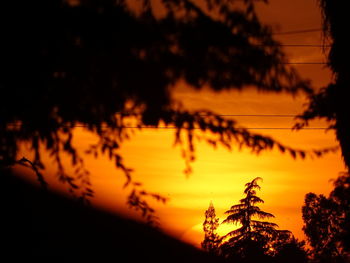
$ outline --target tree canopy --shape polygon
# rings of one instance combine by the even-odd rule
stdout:
[[[302,209],[303,215],[304,225],[303,229],[312,248],[312,254],[315,260],[319,262],[347,262],[347,259],[350,254],[349,237],[350,208],[349,204],[350,192],[350,178],[348,174],[343,174],[334,181],[334,188],[328,197],[321,195],[317,195],[313,193],[308,193],[305,198],[305,204]]]
[[[213,254],[218,254],[218,252],[219,246],[221,242],[221,238],[216,232],[219,225],[219,218],[216,217],[215,209],[213,203],[211,202],[208,208],[205,212],[205,220],[203,223],[204,239],[202,243],[201,242],[201,247],[206,251]]]
[[[246,259],[256,257],[256,259],[261,258],[268,254],[273,248],[274,243],[280,239],[283,235],[287,235],[289,237],[290,232],[285,230],[277,230],[278,225],[274,223],[266,221],[261,221],[258,219],[267,219],[275,217],[272,214],[261,210],[257,205],[264,202],[261,198],[256,195],[256,190],[261,190],[258,181],[262,179],[258,177],[246,184],[244,192],[245,196],[237,205],[233,205],[230,209],[225,212],[228,216],[222,223],[228,223],[240,226],[240,227],[229,232],[224,238],[230,238],[225,242],[222,245],[223,254],[229,257],[233,255],[237,255],[241,258]]]
[[[349,40],[347,32],[348,14],[348,6],[346,1],[318,0],[320,5],[323,17],[323,24],[325,40],[331,42],[331,47],[328,56],[328,65],[333,73],[333,79],[330,84],[322,88],[318,93],[310,95],[310,101],[308,109],[300,116],[303,121],[297,127],[302,127],[308,125],[309,121],[319,118],[325,118],[330,124],[328,128],[335,129],[337,138],[340,143],[343,158],[347,167],[350,168],[350,141],[348,137],[350,130],[349,122],[350,116],[350,112],[348,107],[350,79],[348,74],[349,70],[349,61],[350,57],[349,46]]]
[[[330,129],[335,129],[337,138],[340,144],[343,158],[348,170],[350,166],[350,143],[349,136],[350,132],[349,89],[350,84],[349,71],[349,59],[350,59],[348,31],[347,25],[348,21],[348,3],[344,1],[320,0],[319,1],[323,17],[323,24],[325,40],[330,42],[331,46],[328,56],[328,65],[333,73],[333,79],[331,83],[319,91],[319,93],[311,95],[309,106],[301,117],[305,121],[299,125],[302,126],[308,125],[308,121],[318,118],[323,118],[330,122]],[[305,204],[303,207],[304,231],[313,249],[312,251],[315,259],[321,262],[346,262],[349,252],[349,213],[350,209],[349,198],[349,173],[342,174],[335,182],[335,187],[328,197],[311,193],[307,194],[305,198]]]
[[[310,93],[311,89],[308,81],[303,80],[289,64],[278,42],[273,39],[271,28],[261,23],[254,8],[254,0],[233,1],[229,0],[167,0],[157,1],[97,0],[36,0],[32,1],[6,1],[2,6],[6,26],[2,32],[1,53],[2,70],[0,80],[1,93],[0,104],[0,163],[2,167],[18,163],[30,165],[37,172],[39,181],[45,185],[40,172],[46,165],[40,160],[43,149],[48,152],[57,165],[58,178],[72,190],[80,189],[82,199],[87,199],[93,195],[88,172],[84,167],[84,159],[74,144],[74,127],[81,126],[99,137],[99,141],[86,149],[86,153],[96,156],[106,154],[126,176],[126,186],[132,183],[132,169],[125,164],[120,152],[123,141],[129,138],[134,130],[149,127],[167,126],[175,128],[175,143],[188,145],[185,151],[186,173],[191,171],[190,164],[194,159],[194,139],[208,132],[213,136],[204,140],[213,145],[248,147],[255,154],[267,149],[276,148],[282,152],[288,152],[294,157],[305,157],[305,151],[293,149],[282,144],[269,137],[253,133],[244,128],[240,128],[234,120],[224,118],[209,109],[201,111],[189,111],[173,98],[173,88],[182,81],[190,88],[198,90],[204,87],[217,91],[250,87],[265,91],[295,93],[299,91]],[[136,189],[130,196],[129,205],[135,205],[145,213],[151,210],[141,197],[150,193]],[[76,166],[76,174],[67,174],[60,159],[63,153],[71,157],[72,164]],[[22,143],[29,144],[35,157],[30,160],[17,155]],[[149,194],[157,199],[165,201],[159,195]]]

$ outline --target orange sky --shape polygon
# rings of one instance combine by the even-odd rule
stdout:
[[[204,219],[204,212],[212,200],[220,221],[224,219],[223,213],[241,198],[245,183],[259,176],[263,178],[262,189],[259,195],[265,202],[261,208],[275,215],[275,221],[281,228],[291,230],[298,238],[303,238],[302,228],[301,208],[305,194],[311,192],[328,194],[333,185],[328,181],[345,168],[338,153],[328,155],[320,159],[293,160],[289,155],[282,155],[278,152],[264,152],[258,156],[250,154],[245,148],[241,151],[234,147],[232,152],[220,148],[215,150],[203,143],[196,143],[196,161],[193,165],[193,174],[187,178],[182,172],[185,166],[179,148],[173,148],[174,130],[146,130],[136,133],[132,139],[124,144],[122,151],[126,164],[135,169],[134,178],[142,182],[147,190],[159,193],[170,198],[169,202],[165,205],[154,203],[164,231],[187,242],[197,245],[204,239],[201,226]],[[222,114],[296,114],[301,112],[306,101],[303,96],[292,97],[287,95],[262,93],[251,90],[240,93],[236,91],[224,92],[218,94],[204,90],[199,93],[178,84],[175,93],[176,98],[182,101],[186,107],[193,109],[210,109]],[[122,189],[124,178],[121,171],[116,170],[113,163],[104,158],[94,159],[87,156],[86,163],[92,175],[91,179],[96,193],[93,204],[127,216],[135,217],[135,213],[125,208],[126,196],[130,189]],[[283,31],[318,28],[322,27],[320,13],[315,0],[274,0],[267,6],[257,4],[262,20]],[[304,149],[319,148],[336,145],[334,133],[321,130],[309,130],[298,132],[287,130],[258,130],[262,133],[270,135],[288,145]],[[286,50],[291,62],[315,62],[326,61],[321,48],[301,47],[288,47]],[[239,117],[240,124],[247,127],[290,127],[294,124],[292,118]],[[315,87],[320,87],[330,81],[330,72],[322,65],[298,65],[298,69],[303,76],[312,80]],[[283,44],[321,44],[322,40],[320,32],[292,35],[275,35]],[[76,144],[80,150],[97,139],[80,128],[76,128]],[[325,123],[315,123],[311,126],[324,127]],[[63,188],[59,184],[52,182],[52,187]],[[45,173],[53,173],[50,167]],[[222,233],[229,230],[223,228]]]

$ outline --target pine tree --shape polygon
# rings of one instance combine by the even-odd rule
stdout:
[[[225,212],[228,216],[222,223],[229,223],[241,226],[240,227],[230,232],[222,238],[230,238],[220,247],[225,256],[232,256],[232,254],[241,258],[245,258],[253,256],[258,257],[263,257],[270,253],[269,251],[273,250],[273,244],[280,235],[290,233],[289,231],[277,230],[278,225],[274,223],[265,221],[261,221],[257,219],[265,219],[272,218],[275,216],[262,210],[256,205],[264,202],[261,198],[256,195],[256,189],[260,190],[260,187],[257,182],[262,179],[258,177],[245,185],[245,189],[244,191],[245,197],[241,199],[239,204],[233,205],[229,210]]]
[[[219,225],[219,220],[216,216],[215,209],[212,202],[210,202],[210,204],[208,208],[205,212],[205,220],[203,223],[203,228],[205,236],[203,241],[201,244],[202,248],[206,251],[210,253],[217,254],[218,250],[218,248],[221,242],[221,238],[219,236],[216,232],[217,229]]]

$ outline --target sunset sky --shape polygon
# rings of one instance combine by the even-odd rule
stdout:
[[[303,239],[301,210],[305,194],[309,192],[328,194],[332,186],[330,179],[337,177],[339,172],[345,169],[339,152],[330,154],[318,159],[293,160],[288,154],[283,155],[278,151],[263,152],[258,156],[250,153],[248,149],[239,150],[234,144],[232,152],[222,148],[215,149],[204,143],[196,142],[196,160],[193,164],[193,173],[187,177],[183,172],[185,165],[179,147],[173,147],[174,137],[174,129],[146,129],[141,131],[137,131],[130,141],[125,142],[122,147],[122,154],[127,165],[135,169],[134,179],[141,182],[148,191],[158,193],[169,198],[167,205],[151,201],[160,219],[161,227],[165,232],[177,238],[198,246],[203,239],[202,224],[204,220],[204,213],[212,200],[220,221],[224,219],[224,212],[241,199],[244,188],[244,184],[258,176],[263,178],[261,184],[262,190],[257,194],[266,202],[260,208],[275,215],[274,221],[283,229],[291,230],[298,238]],[[301,113],[307,101],[303,95],[292,96],[283,94],[259,93],[254,90],[232,91],[217,93],[208,90],[194,91],[180,83],[175,90],[175,98],[182,102],[188,109],[210,109],[217,113],[227,115],[252,115],[256,114],[277,115],[295,115]],[[276,38],[286,45],[322,45],[322,36],[320,31],[295,34],[278,34],[278,32],[285,32],[308,29],[318,29],[322,27],[320,11],[315,0],[271,0],[269,5],[257,3],[258,11],[262,21],[273,26],[276,32]],[[122,189],[125,179],[121,171],[115,169],[114,163],[105,158],[94,159],[87,156],[86,163],[91,173],[91,178],[96,197],[92,200],[94,205],[128,217],[137,218],[138,214],[128,209],[125,204],[130,188]],[[293,117],[247,117],[234,117],[242,127],[261,128],[255,131],[275,138],[287,145],[303,149],[318,149],[337,145],[333,131],[326,131],[321,129],[307,130],[297,132],[287,129],[260,129],[264,128],[291,128],[294,122]],[[326,61],[326,56],[321,47],[284,47],[291,62],[305,63]],[[322,64],[294,65],[303,77],[311,79],[314,87],[319,88],[327,84],[331,79],[331,72]],[[96,138],[82,128],[76,128],[75,143],[81,151],[91,143],[96,142]],[[326,122],[312,122],[310,127],[326,127]],[[52,181],[50,186],[55,189],[64,189],[59,183]],[[221,225],[220,234],[228,233],[228,228]],[[48,166],[46,174],[53,173],[54,168]]]

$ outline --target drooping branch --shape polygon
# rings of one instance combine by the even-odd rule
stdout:
[[[132,169],[126,165],[120,151],[120,147],[133,131],[143,127],[158,127],[164,125],[175,129],[175,144],[181,145],[186,164],[185,173],[191,173],[191,163],[195,158],[195,139],[201,139],[213,146],[248,148],[254,153],[275,149],[288,153],[294,158],[299,157],[304,158],[309,152],[288,147],[270,137],[257,134],[238,126],[236,122],[221,117],[209,110],[194,112],[177,108],[177,103],[173,97],[173,87],[182,81],[190,88],[197,90],[205,87],[218,92],[225,90],[242,90],[249,86],[262,91],[294,93],[300,92],[311,93],[310,82],[301,78],[294,68],[287,65],[288,60],[277,41],[273,39],[271,28],[260,22],[254,8],[254,0],[241,1],[239,9],[233,0],[207,0],[203,6],[192,0],[161,0],[158,8],[149,0],[140,1],[140,9],[124,0],[114,1],[83,0],[73,5],[67,0],[37,1],[6,1],[3,9],[18,22],[4,32],[1,44],[1,62],[3,70],[0,80],[1,90],[7,90],[1,95],[0,112],[0,165],[13,164],[18,158],[18,150],[22,143],[29,143],[34,153],[33,163],[41,169],[45,165],[41,163],[42,145],[55,159],[60,180],[68,185],[71,191],[78,191],[81,185],[84,198],[93,196],[88,173],[84,168],[83,158],[73,144],[74,127],[83,126],[88,131],[98,136],[99,142],[86,150],[96,156],[106,154],[126,176],[126,186],[132,185]],[[60,159],[64,154],[68,155],[76,169],[76,175],[67,174]],[[311,150],[310,154],[320,155],[330,150]],[[133,203],[146,207],[145,203],[136,200],[132,194]],[[137,125],[127,125],[128,119]]]

